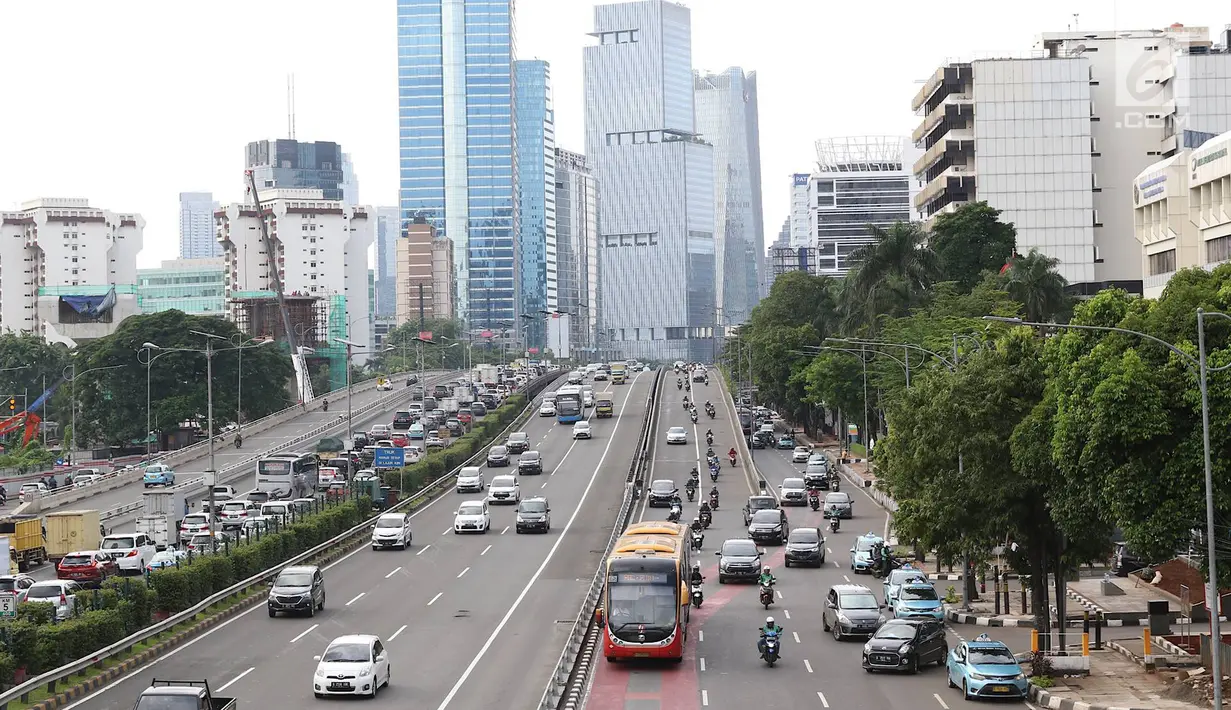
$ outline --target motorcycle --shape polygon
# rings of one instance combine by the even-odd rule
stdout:
[[[704,538],[703,534],[694,531],[691,536],[691,549],[694,551],[699,551],[702,549]]]
[[[702,586],[699,584],[693,584],[691,588],[691,600],[693,605],[698,608],[702,606],[703,598]]]
[[[696,485],[686,485],[686,493],[687,499],[690,503],[694,500],[696,492]],[[691,479],[688,484],[692,484]]]
[[[719,472],[719,468],[716,466],[711,466],[710,471],[710,475],[712,482],[716,482],[718,480]]]
[[[840,490],[840,481],[839,477],[835,476],[830,480],[830,490],[835,491],[835,492]]]
[[[711,492],[709,498],[709,505],[712,510],[717,510],[719,507],[719,495],[715,492]]]
[[[706,440],[707,438],[707,444],[708,446],[712,446],[714,442],[714,437],[711,435],[707,435]]]
[[[819,510],[820,504],[820,500],[819,491],[813,489],[808,491],[808,501],[809,505],[813,511]]]
[[[702,510],[699,514],[699,519],[701,523],[703,528],[708,529],[712,522],[712,513],[708,510]]]
[[[323,399],[323,404],[322,411],[327,412],[329,407],[329,403],[327,399]]]
[[[690,417],[693,424],[696,424],[698,421],[698,416],[695,410],[690,411]]]
[[[712,408],[708,408],[706,411],[708,416],[713,420],[716,416],[716,411]]]
[[[761,584],[759,592],[759,601],[767,611],[774,600],[774,596],[772,586],[767,584]]]
[[[737,458],[735,455],[731,455],[729,458],[730,463],[733,468],[737,465]]]
[[[678,523],[680,521],[682,513],[682,508],[677,504],[673,504],[668,515],[668,522],[674,522]]]
[[[779,641],[777,631],[769,631],[764,633],[761,657],[771,668],[778,661],[779,655]]]
[[[830,524],[829,526],[832,533],[838,533],[840,526],[840,520],[836,517],[832,517],[830,520]]]
[[[234,445],[236,449],[241,449],[243,441],[241,437],[237,435],[234,441]]]
[[[677,380],[677,389],[681,390],[683,389],[683,385],[681,381]]]

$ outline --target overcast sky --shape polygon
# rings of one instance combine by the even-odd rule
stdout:
[[[142,213],[147,220],[142,268],[178,256],[178,192],[209,191],[222,203],[242,198],[243,147],[251,140],[287,137],[286,75],[296,74],[297,139],[337,141],[354,157],[364,204],[397,205],[396,9],[393,0],[212,0],[194,3],[151,0],[0,0],[0,103],[0,209],[41,196],[88,197],[94,206]],[[1040,32],[1066,30],[1077,19],[1081,29],[1147,29],[1179,22],[1220,32],[1231,19],[1231,6],[1211,0],[1183,0],[1170,10],[1147,0],[1033,0],[1029,2],[973,2],[965,7],[890,0],[865,3],[818,0],[692,0],[694,69],[718,71],[733,65],[758,72],[766,243],[773,240],[787,215],[789,174],[809,171],[815,159],[814,140],[824,137],[910,133],[918,121],[908,106],[918,84],[945,60],[1028,54]],[[582,51],[592,24],[592,0],[517,0],[517,57],[549,59],[554,82],[557,138],[561,147],[583,152]]]

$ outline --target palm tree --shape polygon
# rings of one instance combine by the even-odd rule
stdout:
[[[1068,281],[1055,270],[1060,261],[1039,252],[1035,247],[1026,255],[1013,258],[1004,273],[1005,290],[1024,307],[1026,319],[1035,322],[1046,322],[1068,309],[1069,298],[1065,291]]]
[[[927,244],[927,233],[914,223],[898,222],[887,228],[869,226],[869,232],[875,241],[856,250],[847,259],[853,266],[844,284],[843,293],[848,321],[872,323],[879,314],[906,315],[912,307],[918,305],[940,272],[939,260]]]

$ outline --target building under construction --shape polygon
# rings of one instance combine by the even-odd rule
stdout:
[[[346,337],[346,298],[339,295],[322,297],[293,292],[285,294],[284,298],[297,345],[311,350],[305,352],[310,371],[322,364],[328,364],[330,376],[330,390],[342,388],[346,386],[346,348],[336,340]],[[228,300],[231,317],[239,330],[253,338],[271,338],[289,351],[287,336],[276,295],[271,291],[233,292]]]

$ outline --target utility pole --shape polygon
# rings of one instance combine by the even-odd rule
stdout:
[[[209,491],[209,514],[208,518],[211,537],[211,547],[216,552],[217,548],[216,507],[216,481],[215,448],[213,420],[212,371],[212,363],[214,352],[211,338],[206,339],[207,379],[207,430],[209,443],[208,456],[209,466],[205,476]]]

